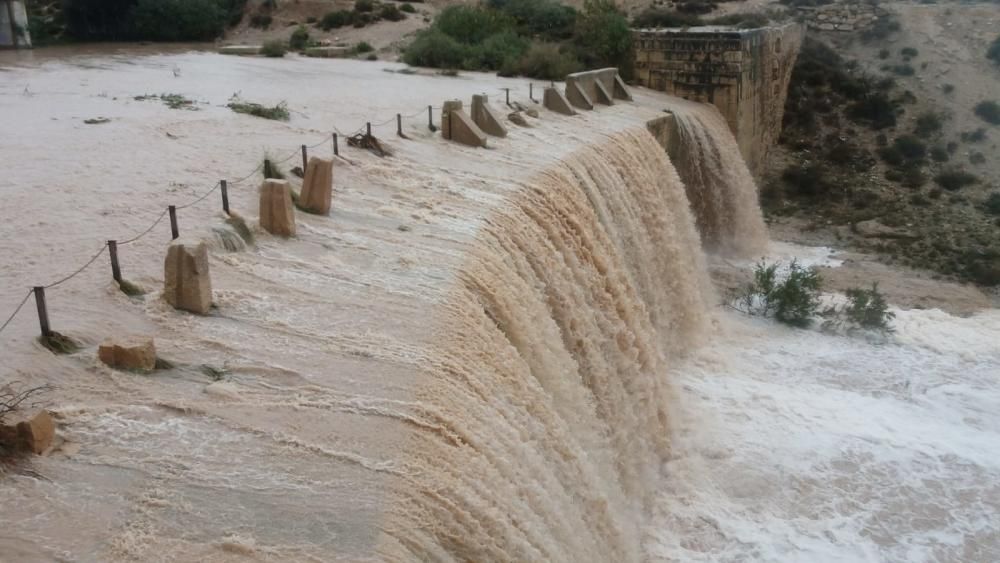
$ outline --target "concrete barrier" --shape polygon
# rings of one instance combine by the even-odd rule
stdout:
[[[577,108],[587,110],[594,110],[594,103],[589,94],[585,91],[576,83],[571,83],[567,82],[565,96],[572,105]]]
[[[444,102],[442,109],[442,134],[443,138],[475,147],[486,147],[487,136],[464,110],[462,102],[457,100]]]
[[[164,297],[168,303],[177,309],[184,310],[198,314],[205,314],[209,312],[212,302],[212,294],[207,247],[204,242],[184,242],[176,240],[169,246],[164,266]]]
[[[312,156],[308,162],[304,176],[302,189],[300,195],[300,207],[309,212],[321,215],[328,215],[331,207],[333,180],[333,161]]]
[[[573,96],[580,95],[592,104],[596,102],[607,105],[612,105],[615,99],[627,101],[632,101],[632,97],[618,73],[618,68],[611,67],[603,69],[581,72],[568,75],[566,79],[567,97],[575,104]]]
[[[544,90],[543,103],[545,108],[560,114],[569,115],[575,115],[576,113],[572,106],[565,96],[553,87],[548,87]]]
[[[507,129],[501,122],[500,118],[488,103],[488,97],[485,95],[474,95],[472,99],[471,115],[473,122],[489,135],[500,137],[506,137],[508,133]]]
[[[322,58],[342,58],[351,56],[354,53],[353,48],[344,46],[320,46],[318,47],[310,47],[305,50],[305,55],[309,57]]]
[[[274,235],[286,237],[294,236],[296,232],[296,227],[293,203],[291,197],[291,189],[287,181],[281,180],[268,179],[261,185],[259,202],[260,208],[260,224],[262,228]]]

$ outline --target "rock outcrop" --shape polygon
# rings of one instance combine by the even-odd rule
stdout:
[[[268,179],[261,185],[259,202],[260,208],[260,226],[265,230],[277,236],[289,237],[296,235],[296,226],[293,202],[291,196],[291,189],[287,181],[282,180]]]
[[[100,361],[112,368],[147,372],[155,369],[156,361],[156,351],[153,337],[133,335],[128,336],[108,338],[98,347],[98,356]]]
[[[308,212],[323,215],[328,215],[331,207],[333,183],[333,161],[316,157],[311,157],[308,162],[304,177],[303,186],[300,194],[299,203],[300,207]]]
[[[38,454],[42,453],[51,446],[55,433],[55,423],[50,414],[44,409],[31,414],[16,412],[7,415],[4,421],[0,426],[0,443],[8,449],[16,451],[26,451]]]
[[[169,304],[178,309],[198,314],[206,314],[210,309],[212,302],[212,293],[207,246],[202,242],[196,242],[176,240],[169,246],[164,265],[164,297]]]

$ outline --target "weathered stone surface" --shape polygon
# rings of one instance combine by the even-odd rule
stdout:
[[[574,115],[577,113],[563,94],[553,87],[547,87],[544,91],[543,104],[545,108],[560,114],[569,115]]]
[[[519,126],[524,127],[530,127],[526,119],[522,113],[518,111],[519,112],[513,112],[508,115],[508,119],[513,123]]]
[[[36,454],[40,454],[50,447],[53,441],[55,433],[55,423],[50,414],[43,409],[30,414],[18,412],[8,414],[0,428],[0,444],[15,451],[28,451]]]
[[[164,265],[164,297],[169,304],[178,309],[205,315],[210,309],[212,302],[212,295],[207,246],[202,242],[184,241],[176,240],[169,246]]]
[[[641,85],[663,91],[681,98],[715,105],[724,117],[737,140],[742,155],[751,171],[758,175],[762,172],[768,153],[780,134],[787,88],[803,36],[803,29],[797,23],[750,30],[708,28],[637,30],[634,37],[636,78]],[[816,16],[816,12],[808,12],[807,20]]]
[[[291,189],[287,181],[272,179],[268,179],[261,185],[259,202],[260,208],[260,224],[263,229],[277,236],[289,237],[296,235],[296,226],[293,202],[291,196]]]
[[[527,107],[520,103],[514,101],[513,105],[516,110],[525,114],[533,118],[539,118],[539,113],[536,109]]]
[[[156,360],[156,351],[153,337],[131,335],[122,337],[114,337],[106,339],[98,348],[98,357],[105,364],[112,368],[142,371],[151,371],[155,368]]]
[[[484,132],[490,135],[500,137],[506,137],[508,133],[506,127],[502,124],[499,116],[488,103],[488,97],[484,95],[474,95],[472,99],[471,116],[474,123]]]
[[[300,195],[300,206],[310,212],[323,215],[329,214],[331,206],[333,183],[333,161],[316,157],[311,157],[308,162]]]
[[[445,139],[451,140],[471,146],[480,147],[486,147],[487,136],[473,121],[469,115],[464,112],[462,102],[454,100],[443,103],[442,111],[442,134]]]

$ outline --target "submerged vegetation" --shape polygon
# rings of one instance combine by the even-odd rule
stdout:
[[[287,121],[290,119],[290,113],[285,102],[281,102],[274,106],[268,106],[253,102],[249,102],[234,96],[227,105],[232,111],[272,120]]]
[[[851,288],[845,291],[846,303],[842,305],[832,305],[821,310],[821,297],[823,289],[823,280],[815,268],[806,268],[794,260],[785,269],[780,262],[769,264],[761,262],[756,265],[753,280],[728,299],[732,307],[748,315],[770,317],[786,325],[805,329],[819,319],[823,319],[823,329],[840,331],[845,328],[848,332],[859,329],[884,333],[892,331],[891,320],[896,317],[888,308],[888,303],[876,284],[869,289]]]

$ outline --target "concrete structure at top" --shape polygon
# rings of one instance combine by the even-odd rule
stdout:
[[[458,100],[445,101],[442,107],[442,134],[443,138],[476,147],[486,147],[487,135],[463,109],[463,103]]]
[[[31,48],[32,44],[29,30],[27,14],[23,0],[0,0],[0,48]]]
[[[618,68],[608,68],[571,74],[566,77],[566,97],[572,105],[580,109],[593,110],[596,104],[613,105],[615,99],[631,101],[632,97],[618,73]]]
[[[575,115],[576,113],[572,106],[565,96],[554,87],[548,87],[544,89],[543,100],[543,106],[548,110],[566,115]]]
[[[634,29],[635,67],[637,80],[644,86],[694,101],[710,103],[716,106],[726,119],[736,138],[745,161],[755,176],[761,172],[768,151],[780,134],[788,83],[803,37],[803,29],[795,23],[778,27],[744,30],[720,27],[700,27],[681,29]]]
[[[490,135],[500,137],[506,137],[508,133],[499,116],[488,103],[488,97],[485,95],[474,95],[472,99],[471,113],[471,117],[474,123],[484,132]]]

